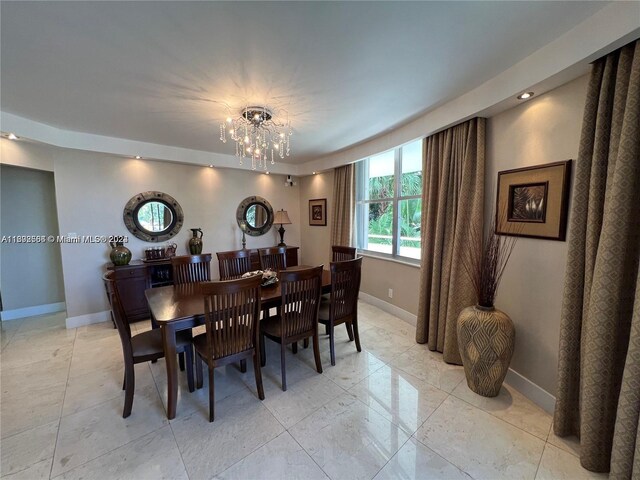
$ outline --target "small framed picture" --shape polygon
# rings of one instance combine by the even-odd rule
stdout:
[[[571,160],[498,172],[498,180],[496,210],[496,234],[557,240],[564,241],[566,236],[566,228],[571,166]]]
[[[314,226],[327,226],[327,216],[326,212],[327,206],[327,199],[313,199],[309,201],[309,225]]]

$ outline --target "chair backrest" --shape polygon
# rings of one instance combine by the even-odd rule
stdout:
[[[114,294],[115,282],[113,281],[114,273],[113,271],[107,271],[103,276],[103,280],[108,301],[110,307],[112,310],[113,298]],[[110,312],[112,321],[115,327],[115,321],[113,311]]]
[[[308,332],[317,331],[319,309],[322,285],[322,274],[323,266],[291,271],[285,271],[280,273],[282,303],[279,307],[282,337],[287,338],[300,336]]]
[[[205,282],[200,284],[204,297],[205,320],[208,357],[217,359],[237,354],[254,348],[258,341],[261,295],[261,275],[251,277],[225,281]]]
[[[286,247],[271,247],[269,248],[259,249],[260,265],[261,269],[264,270],[268,269],[279,272],[286,269]]]
[[[250,252],[247,250],[238,250],[236,251],[216,252],[219,264],[220,280],[228,280],[240,278],[245,273],[249,272],[251,269],[251,265]]]
[[[330,302],[330,315],[335,321],[339,319],[351,317],[356,311],[361,278],[361,273],[362,257],[356,259],[336,262],[332,262],[330,266],[332,290]]]
[[[332,261],[335,262],[341,261],[352,260],[356,258],[356,248],[352,247],[338,246],[334,245],[332,248]]]
[[[107,277],[105,274],[105,286],[110,295],[111,310],[112,318],[118,331],[122,345],[124,356],[132,359],[133,353],[131,342],[131,331],[130,326],[126,318],[121,302],[116,283],[112,276]]]
[[[211,280],[210,272],[211,254],[203,254],[199,255],[189,255],[172,257],[171,261],[173,272],[173,281],[175,285],[187,283],[203,282]]]

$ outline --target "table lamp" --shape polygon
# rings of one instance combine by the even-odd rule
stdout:
[[[276,211],[274,219],[274,224],[280,224],[280,228],[277,230],[280,235],[280,242],[277,246],[287,246],[284,242],[284,236],[285,230],[283,227],[284,224],[290,224],[292,223],[289,218],[287,212],[282,209],[280,211]]]

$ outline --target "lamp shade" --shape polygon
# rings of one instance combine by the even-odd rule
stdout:
[[[283,210],[277,211],[275,212],[274,223],[277,224],[290,224],[292,223],[289,218],[287,212],[282,209]]]

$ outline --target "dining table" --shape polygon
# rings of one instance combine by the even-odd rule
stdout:
[[[168,387],[167,414],[168,419],[175,419],[178,388],[178,367],[176,345],[176,332],[192,328],[204,324],[204,296],[200,288],[200,283],[187,283],[146,289],[145,294],[150,311],[153,324],[161,329],[166,366],[167,382]],[[281,290],[280,281],[275,284],[261,288],[261,309],[264,310],[281,306]],[[331,273],[327,270],[323,270],[322,277],[322,293],[328,293],[331,289]],[[286,269],[289,271],[310,268],[310,266],[299,266]]]

